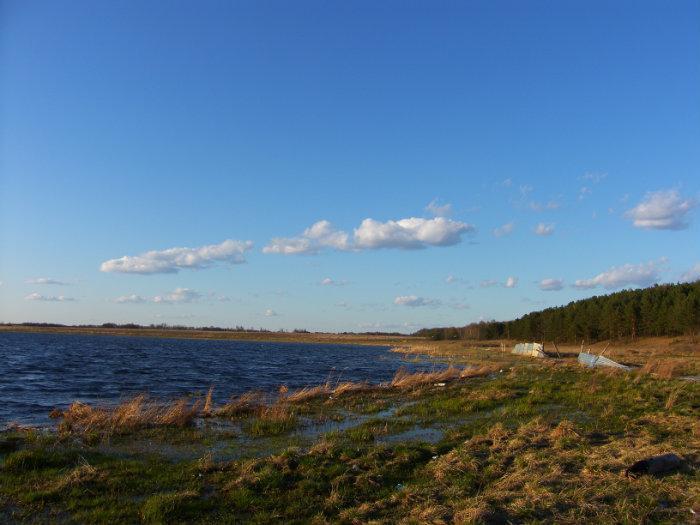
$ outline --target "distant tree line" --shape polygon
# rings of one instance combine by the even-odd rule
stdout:
[[[264,328],[243,327],[239,325],[234,327],[200,326],[172,325],[165,323],[143,325],[135,323],[122,323],[122,324],[110,322],[99,324],[91,324],[69,325],[59,323],[37,322],[24,322],[20,323],[0,323],[0,325],[11,326],[16,326],[68,328],[68,327],[89,328],[126,329],[132,330],[147,329],[172,330],[198,331],[241,332],[272,333],[272,330]],[[344,335],[372,335],[395,336],[407,336],[398,332],[389,332],[373,331],[371,332],[340,332]],[[300,328],[289,330],[281,328],[275,331],[278,333],[287,333],[302,334],[323,333],[321,332],[313,332],[306,329]]]
[[[133,323],[116,323],[110,322],[99,324],[89,324],[69,325],[58,323],[34,322],[25,322],[21,323],[0,323],[0,325],[10,325],[36,327],[62,327],[93,328],[126,329],[134,330],[145,329],[175,330],[196,331],[210,331],[233,332],[272,332],[269,329],[238,326],[231,328],[227,327],[209,326],[197,326],[175,325],[164,323],[144,325]],[[294,329],[292,333],[309,333],[306,329]],[[284,328],[276,331],[282,333],[288,332]]]
[[[485,321],[464,326],[422,329],[413,334],[437,340],[448,339],[512,339],[534,341],[578,342],[584,340],[591,342],[603,340],[635,339],[639,337],[691,335],[695,337],[700,330],[700,280],[693,283],[658,285],[649,288],[623,291],[603,296],[597,296],[572,302],[567,305],[530,313],[512,321]]]

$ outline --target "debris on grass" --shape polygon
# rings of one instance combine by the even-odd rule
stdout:
[[[673,453],[669,453],[661,455],[654,456],[636,462],[624,471],[626,476],[634,479],[642,475],[661,476],[680,469],[684,463],[683,459]]]
[[[530,357],[539,358],[544,358],[548,356],[545,353],[543,344],[539,343],[518,343],[512,349],[511,353],[517,355],[522,355]]]
[[[601,355],[596,355],[584,352],[578,354],[578,362],[581,364],[590,368],[599,367],[608,367],[628,371],[632,370],[630,366],[623,365]]]

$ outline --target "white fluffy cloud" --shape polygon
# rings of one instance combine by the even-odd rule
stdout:
[[[516,287],[518,282],[518,278],[513,276],[509,276],[506,280],[505,284],[503,285],[507,288],[514,288]]]
[[[508,223],[502,225],[502,226],[498,227],[493,230],[493,235],[500,238],[508,235],[512,233],[514,229],[514,225],[513,221]]]
[[[406,296],[397,296],[394,300],[394,304],[396,305],[412,307],[429,306],[434,306],[439,305],[439,301],[433,299],[429,299],[412,295],[408,295]]]
[[[139,304],[144,303],[148,301],[148,299],[138,295],[134,294],[130,294],[117,297],[114,301],[115,303],[124,304],[132,303],[133,304]]]
[[[356,248],[365,249],[391,248],[414,249],[424,248],[428,246],[447,246],[459,243],[463,234],[475,231],[474,225],[439,217],[428,219],[414,217],[395,221],[381,222],[366,218],[354,232],[354,240]]]
[[[692,282],[700,280],[700,263],[696,263],[695,265],[681,275],[680,280],[682,282]]]
[[[441,205],[437,199],[433,199],[426,207],[426,211],[430,212],[433,216],[438,217],[446,217],[452,214],[452,206],[449,202]]]
[[[67,297],[62,295],[56,296],[45,296],[41,294],[35,292],[25,296],[25,300],[35,301],[54,302],[66,302],[75,301],[75,298]]]
[[[68,285],[68,283],[63,281],[58,280],[51,278],[42,277],[38,278],[31,278],[24,281],[28,284],[41,285],[58,285],[62,286],[64,285]]]
[[[555,291],[563,289],[564,284],[563,280],[559,279],[551,278],[540,280],[539,285],[540,290],[547,291]]]
[[[343,286],[347,284],[348,284],[348,282],[344,280],[340,281],[335,280],[329,277],[326,277],[319,282],[323,286]]]
[[[654,192],[647,193],[644,199],[636,206],[625,213],[626,217],[632,220],[635,227],[645,229],[655,229],[678,230],[688,227],[687,218],[688,212],[696,206],[697,202],[693,199],[685,199],[681,197],[677,190],[662,190]]]
[[[146,303],[167,304],[190,303],[198,301],[203,296],[198,292],[188,288],[177,288],[168,294],[158,295],[151,297],[146,297],[134,294],[125,295],[115,298],[114,302],[121,304],[141,304]]]
[[[230,264],[240,264],[245,262],[244,253],[253,247],[252,241],[238,241],[228,239],[219,244],[205,246],[194,248],[179,247],[158,251],[151,251],[135,256],[125,256],[103,262],[100,268],[101,272],[135,273],[139,274],[176,273],[181,269],[201,269],[209,267],[219,262],[224,262]]]
[[[276,317],[280,315],[275,311],[272,309],[266,309],[264,313],[264,316],[267,317]]]
[[[163,295],[154,296],[152,300],[155,303],[167,303],[171,304],[180,303],[190,303],[196,301],[201,298],[201,294],[189,288],[176,288],[173,292]]]
[[[607,289],[614,289],[629,286],[647,286],[658,281],[660,269],[666,259],[662,259],[658,261],[651,261],[647,263],[633,264],[626,264],[622,266],[613,267],[589,279],[582,279],[576,280],[573,286],[579,289],[589,289],[601,286]]]
[[[334,248],[340,250],[349,250],[348,234],[342,231],[334,229],[330,222],[326,220],[322,220],[315,223],[310,227],[305,230],[301,236],[286,238],[283,237],[273,238],[269,244],[263,248],[263,253],[272,253],[288,255],[297,254],[305,254],[316,253],[323,248]]]
[[[551,235],[554,231],[555,225],[551,223],[548,224],[544,223],[540,223],[535,227],[534,232],[535,234],[541,236],[547,236]]]
[[[307,228],[301,236],[288,238],[273,238],[269,245],[263,247],[263,252],[289,255],[318,253],[322,248],[331,248],[339,250],[359,250],[389,248],[418,249],[430,246],[447,246],[459,243],[463,234],[476,231],[473,225],[441,217],[429,219],[412,217],[395,221],[382,222],[366,218],[354,231],[352,241],[346,232],[334,229],[329,221],[322,220]]]

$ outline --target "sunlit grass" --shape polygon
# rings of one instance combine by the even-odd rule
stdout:
[[[240,395],[224,405],[211,404],[204,424],[214,427],[126,425],[130,431],[112,434],[107,442],[84,440],[81,428],[113,429],[113,421],[141,421],[132,414],[146,414],[154,402],[164,421],[181,421],[170,411],[179,404],[141,400],[121,409],[117,407],[83,418],[73,415],[73,430],[57,434],[19,428],[0,434],[0,508],[15,521],[130,522],[306,522],[357,523],[490,522],[623,523],[640,521],[678,523],[691,522],[690,509],[700,501],[700,480],[697,452],[700,448],[700,385],[646,374],[600,371],[559,364],[524,366],[464,379],[453,370],[440,381],[425,375],[396,387],[387,385],[289,401],[289,393]],[[659,478],[643,476],[635,480],[626,478],[623,471],[638,459],[672,451],[687,460],[684,468]],[[443,437],[432,443],[410,438],[412,429],[443,428]],[[331,431],[303,439],[304,425],[317,420],[329,421]],[[252,442],[261,446],[235,459],[222,457],[221,449],[242,449]],[[119,448],[138,440],[157,444],[146,451]],[[200,455],[166,456],[168,448],[198,449]],[[242,432],[216,433],[220,421],[240,426]],[[80,427],[94,419],[108,423]],[[288,448],[293,434],[300,446]],[[387,437],[405,436],[399,441],[386,441]]]

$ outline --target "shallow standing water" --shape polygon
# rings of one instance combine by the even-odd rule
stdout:
[[[198,392],[202,393],[214,385],[214,399],[221,403],[232,395],[255,389],[273,391],[283,384],[291,389],[322,383],[328,379],[377,382],[387,381],[401,365],[411,370],[432,369],[439,365],[403,361],[400,354],[388,352],[388,347],[372,346],[153,338],[55,334],[2,333],[0,337],[0,428],[11,422],[27,424],[47,424],[49,412],[55,407],[64,408],[75,400],[93,403],[109,404],[139,393],[147,393],[157,398],[171,398]]]

